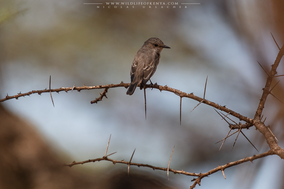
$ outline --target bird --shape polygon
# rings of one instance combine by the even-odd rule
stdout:
[[[145,41],[143,45],[138,51],[135,56],[131,66],[130,75],[131,82],[129,87],[126,93],[128,95],[132,95],[135,91],[137,85],[140,85],[140,89],[144,88],[144,87],[148,81],[152,77],[156,70],[159,63],[160,55],[161,52],[163,48],[167,48],[170,49],[170,47],[165,45],[159,38],[155,37],[152,37]]]

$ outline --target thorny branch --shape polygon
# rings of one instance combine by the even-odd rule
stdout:
[[[236,161],[231,162],[221,166],[219,166],[211,170],[206,173],[194,173],[188,172],[183,170],[169,169],[169,172],[171,172],[175,174],[180,174],[189,176],[198,177],[195,180],[198,178],[202,178],[210,175],[216,172],[227,169],[228,168],[243,163],[250,161],[252,161],[251,162],[255,160],[269,155],[273,155],[273,151],[267,151],[267,152],[249,157],[244,158]],[[104,156],[100,158],[91,159],[83,161],[78,162],[74,161],[71,163],[65,165],[71,167],[75,165],[81,165],[89,163],[93,163],[101,161],[108,161],[113,163],[114,164],[118,163],[119,164],[131,165],[133,166],[150,168],[154,170],[158,170],[165,171],[167,172],[168,168],[166,167],[159,167],[148,164],[136,163],[129,161],[121,160],[117,160],[111,159],[106,156]]]
[[[260,99],[260,101],[254,117],[254,124],[257,130],[259,130],[265,138],[271,150],[276,154],[282,159],[284,159],[284,150],[278,145],[274,135],[269,128],[264,124],[264,120],[262,123],[262,113],[268,96],[271,92],[270,88],[271,88],[273,78],[274,78],[277,73],[277,68],[284,54],[284,45],[283,45],[280,50],[273,65],[272,64],[271,69],[268,75],[267,80],[264,88],[263,89],[263,93]]]
[[[182,98],[189,98],[208,105],[225,112],[235,117],[248,123],[254,124],[254,120],[244,116],[230,109],[225,106],[218,105],[217,103],[210,101],[200,97],[196,96],[192,93],[187,93],[167,86],[167,85],[163,86],[156,83],[152,85],[147,84],[144,88],[149,88],[158,89],[161,91],[167,91],[173,93],[178,96]],[[12,99],[17,99],[21,97],[29,96],[32,94],[37,94],[41,95],[43,93],[57,92],[57,93],[65,91],[66,92],[73,91],[77,90],[79,92],[82,90],[104,89],[108,88],[108,89],[112,88],[123,87],[127,88],[131,84],[122,82],[118,84],[99,85],[95,86],[86,86],[84,85],[80,87],[72,86],[74,87],[63,87],[56,89],[31,90],[30,92],[22,93],[21,92],[16,95],[9,96],[8,93],[5,98],[1,99],[0,98],[0,102],[3,102]]]
[[[264,105],[268,96],[270,93],[270,89],[272,82],[272,81],[274,77],[277,73],[277,68],[279,65],[280,61],[282,58],[284,54],[284,45],[283,45],[279,52],[275,61],[271,68],[270,72],[268,73],[268,77],[264,88],[263,91],[263,93],[261,97],[260,102],[257,109],[254,119],[258,119],[257,120],[261,117],[263,109],[264,109]]]
[[[100,97],[96,98],[95,100],[91,101],[91,104],[96,103],[100,101],[102,101],[103,97],[107,98],[106,94],[108,90],[108,88],[105,88],[103,92],[101,94],[100,92]]]
[[[180,112],[181,110],[181,106],[182,98],[189,98],[204,104],[206,104],[216,109],[227,113],[226,118],[229,115],[237,118],[241,121],[246,122],[243,124],[241,123],[229,124],[229,131],[226,137],[222,139],[223,143],[227,138],[236,133],[241,133],[248,139],[243,133],[241,129],[247,129],[253,126],[261,132],[270,148],[270,150],[264,153],[241,159],[215,168],[205,173],[192,173],[181,170],[170,169],[169,166],[166,168],[153,166],[148,164],[133,163],[132,160],[134,153],[134,151],[129,162],[122,160],[114,160],[107,157],[115,153],[113,153],[106,155],[101,158],[91,159],[79,162],[73,162],[67,165],[67,166],[71,167],[75,165],[101,161],[109,161],[114,164],[116,163],[125,164],[129,166],[132,165],[140,167],[146,167],[151,168],[154,170],[159,170],[196,177],[191,181],[194,181],[193,185],[189,188],[194,188],[196,185],[201,183],[201,179],[210,175],[216,172],[221,171],[225,179],[224,169],[246,162],[261,158],[270,155],[278,155],[282,159],[284,159],[284,150],[277,143],[277,139],[268,125],[267,127],[262,120],[263,116],[262,114],[268,95],[271,94],[273,87],[271,87],[273,79],[278,76],[276,71],[282,58],[284,55],[284,45],[280,49],[273,36],[273,38],[279,49],[279,52],[276,59],[269,72],[264,69],[260,63],[260,65],[267,75],[267,80],[255,114],[254,118],[249,118],[238,113],[226,107],[205,99],[205,93],[207,81],[206,79],[204,94],[203,98],[196,96],[192,93],[188,93],[166,86],[168,85],[163,86],[156,84],[145,85],[145,88],[159,89],[161,91],[168,91],[180,97]],[[12,99],[16,99],[34,94],[51,93],[56,92],[58,93],[63,91],[67,92],[76,90],[79,92],[82,90],[105,89],[104,90],[97,99],[91,102],[95,103],[103,99],[110,88],[125,87],[125,88],[129,87],[129,83],[124,83],[92,86],[70,87],[63,87],[56,89],[51,89],[51,77],[48,89],[38,90],[33,90],[28,92],[10,96],[7,93],[6,97],[0,100],[2,102]],[[229,133],[234,129],[238,130],[231,134]],[[181,120],[181,114],[180,116],[180,122]],[[52,95],[51,98],[53,102]]]
[[[74,87],[63,87],[56,89],[48,89],[38,90],[34,90],[24,93],[19,92],[17,95],[15,95],[9,96],[8,93],[4,99],[0,99],[0,102],[3,102],[12,99],[17,99],[21,97],[29,96],[33,94],[37,94],[40,95],[43,93],[57,92],[57,93],[65,91],[66,93],[70,91],[76,91],[80,92],[82,90],[86,90],[101,89],[112,88],[123,87],[127,88],[129,85],[130,84],[126,83],[121,82],[120,84],[112,84],[104,85],[90,86],[86,86],[84,85],[80,87],[72,86]]]
[[[228,119],[234,123],[235,125],[233,126],[237,125],[241,126],[241,124],[237,124],[234,120],[230,119],[227,115],[225,115],[221,112],[219,113],[216,109],[215,111],[223,118],[221,119],[225,120],[228,124],[230,129],[226,137],[220,141],[224,140],[223,141],[219,149],[220,150],[228,137],[229,137],[236,133],[234,133],[231,135],[229,135],[232,129],[231,125],[233,124],[229,123],[230,122],[226,120]],[[233,145],[233,146],[232,150],[234,147],[236,142],[240,132],[248,141],[254,148],[258,151],[258,150],[242,131],[242,127],[239,127],[237,132],[238,132],[237,136]]]
[[[159,167],[148,164],[134,163],[133,164],[132,159],[136,149],[133,152],[131,156],[130,161],[118,160],[116,160],[108,158],[110,156],[114,154],[115,152],[108,155],[107,154],[106,156],[110,141],[110,137],[107,145],[106,150],[106,151],[104,156],[100,158],[91,159],[83,161],[78,162],[74,161],[71,163],[65,165],[71,167],[75,165],[82,165],[88,163],[93,163],[103,161],[108,161],[113,163],[114,164],[118,163],[119,164],[126,164],[128,167],[128,175],[129,173],[129,169],[130,165],[139,167],[143,167],[150,168],[154,170],[157,170],[166,171],[168,179],[169,177],[169,172],[171,172],[175,174],[179,174],[189,176],[196,177],[191,180],[194,181],[194,182],[190,188],[191,189],[193,189],[196,185],[196,184],[200,185],[201,183],[201,179],[215,173],[219,171],[221,171],[225,179],[225,175],[224,170],[230,167],[232,167],[242,163],[248,162],[248,161],[252,162],[257,159],[265,157],[270,155],[274,155],[274,151],[270,150],[261,154],[250,156],[252,157],[247,157],[236,161],[230,162],[224,165],[219,166],[213,169],[212,169],[205,173],[193,173],[182,170],[171,169],[170,167],[170,163],[173,155],[174,149],[176,147],[173,148],[168,165],[165,169],[165,167]]]
[[[236,161],[225,164],[226,165],[219,166],[211,170],[206,173],[200,173],[198,176],[198,178],[191,180],[194,181],[193,185],[189,188],[192,189],[196,186],[196,184],[200,185],[201,183],[201,179],[219,171],[223,171],[222,172],[224,176],[224,170],[230,167],[232,167],[242,163],[250,161],[251,163],[254,160],[275,154],[270,150],[261,154],[250,156],[252,157],[247,157]]]

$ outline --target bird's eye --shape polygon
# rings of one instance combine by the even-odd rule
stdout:
[[[158,47],[158,45],[156,44],[153,45],[156,47]]]

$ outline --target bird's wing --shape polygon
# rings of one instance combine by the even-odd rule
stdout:
[[[130,74],[131,76],[131,82],[135,83],[139,83],[143,80],[144,76],[144,69],[145,65],[148,65],[150,61],[146,51],[143,48],[139,50],[134,58],[131,68]]]
[[[151,57],[152,56],[148,56],[148,60],[145,63],[143,69],[144,75],[143,79],[145,80],[145,83],[152,77],[156,70],[157,66],[159,62],[159,54],[155,54],[155,56]]]
[[[151,64],[143,68],[144,75],[143,79],[148,81],[153,74],[153,72],[155,68],[154,63],[153,65],[153,61],[152,60]]]
[[[131,82],[133,82],[135,74],[136,74],[136,72],[138,65],[138,60],[137,62],[136,57],[133,61],[130,72],[131,80]]]

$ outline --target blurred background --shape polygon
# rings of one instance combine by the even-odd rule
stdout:
[[[48,88],[48,79],[51,74],[53,88],[89,85],[112,84],[130,81],[130,67],[135,54],[149,37],[158,37],[171,48],[162,50],[159,66],[151,81],[203,97],[205,79],[208,75],[206,99],[216,102],[253,119],[266,79],[266,74],[259,65],[257,60],[268,72],[277,55],[278,49],[271,36],[271,32],[281,47],[284,41],[284,2],[279,0],[266,1],[200,0],[174,1],[180,4],[176,7],[160,7],[103,7],[104,1],[46,0],[0,0],[0,98],[22,92]],[[75,161],[81,161],[103,156],[110,135],[112,135],[109,148],[109,153],[117,151],[111,158],[128,160],[136,147],[136,152],[132,161],[166,168],[174,145],[175,149],[170,168],[192,172],[204,172],[226,163],[267,151],[268,146],[262,135],[253,128],[243,131],[260,152],[254,149],[244,137],[240,135],[234,148],[232,148],[236,135],[229,138],[219,152],[220,143],[215,143],[224,138],[229,130],[226,122],[209,106],[201,105],[191,112],[198,102],[188,99],[183,99],[182,112],[182,125],[179,124],[179,97],[167,92],[147,89],[147,119],[144,118],[144,106],[143,91],[138,90],[131,96],[126,95],[126,88],[117,88],[108,90],[107,98],[97,104],[90,104],[103,90],[63,92],[52,94],[56,107],[52,105],[49,94],[36,95],[6,101],[0,104],[0,143],[1,147],[0,164],[0,188],[107,188],[190,188],[192,177],[170,174],[170,181],[167,180],[166,172],[154,171],[150,169],[131,167],[130,176],[126,174],[127,166],[103,162],[69,168],[61,165]],[[225,180],[220,172],[203,179],[199,188],[284,188],[284,161],[275,155],[251,162],[224,170],[227,178]],[[284,104],[284,77],[276,77],[274,83],[280,81],[272,92],[278,99],[270,95],[265,106],[264,117],[279,140],[279,145],[284,148]],[[284,74],[283,60],[277,70],[279,75]],[[88,3],[103,3],[100,6]]]

